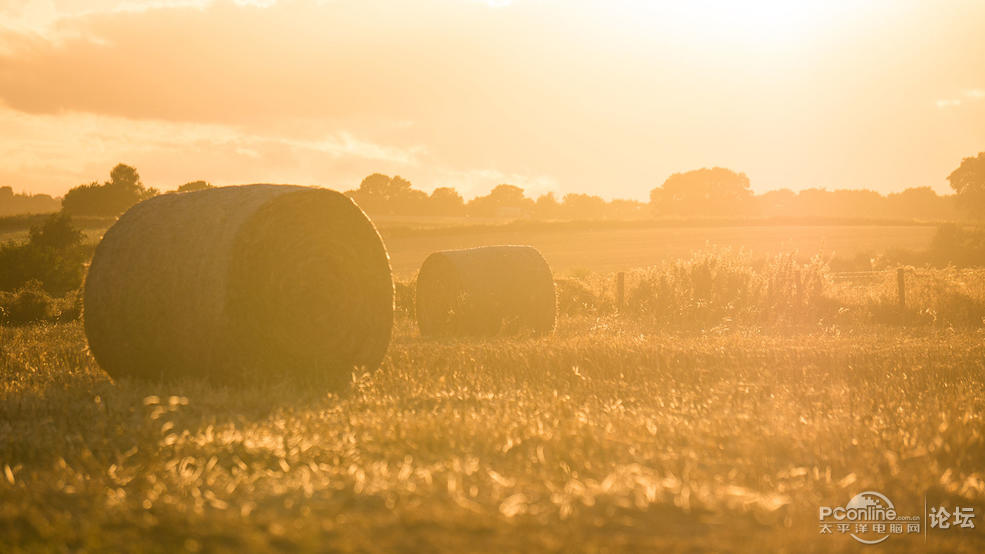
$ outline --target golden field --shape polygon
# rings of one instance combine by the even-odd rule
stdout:
[[[841,505],[861,490],[877,490],[893,499],[902,512],[920,513],[925,497],[940,504],[981,506],[985,491],[983,419],[985,392],[981,272],[913,272],[909,307],[894,307],[893,279],[837,280],[820,265],[801,265],[782,255],[756,270],[741,255],[709,254],[629,274],[627,306],[622,314],[613,311],[609,274],[590,274],[562,286],[560,327],[551,337],[477,340],[422,340],[399,293],[396,335],[382,369],[353,376],[350,390],[335,394],[303,381],[233,389],[190,380],[165,384],[128,379],[112,382],[89,357],[80,323],[0,329],[0,470],[0,550],[5,552],[98,551],[160,552],[461,551],[849,551],[859,546],[847,535],[819,536],[817,506]],[[889,538],[893,551],[982,551],[985,542],[979,528]],[[647,283],[662,279],[665,315],[648,312]]]

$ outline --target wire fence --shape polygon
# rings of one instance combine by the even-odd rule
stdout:
[[[849,304],[861,304],[873,302],[895,303],[902,307],[928,307],[939,303],[943,297],[963,296],[969,299],[985,302],[985,268],[915,268],[910,266],[877,270],[837,272],[830,273],[831,295]],[[603,288],[610,290],[618,310],[622,310],[626,304],[627,272],[617,272],[610,284],[602,284]]]

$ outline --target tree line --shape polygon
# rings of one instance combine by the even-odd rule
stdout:
[[[61,203],[58,199],[46,194],[15,194],[11,186],[4,186],[0,188],[0,216],[7,216],[23,214],[56,212],[60,209]]]
[[[569,193],[559,197],[551,192],[532,198],[521,187],[505,184],[496,186],[487,194],[467,201],[452,187],[439,187],[429,194],[415,188],[403,177],[374,174],[365,178],[358,188],[345,192],[371,215],[442,216],[459,216],[514,219],[523,218],[554,220],[617,219],[639,219],[656,217],[703,218],[725,217],[730,218],[842,218],[956,220],[965,215],[985,216],[985,191],[977,199],[968,194],[940,195],[929,187],[917,187],[886,195],[870,190],[831,190],[812,188],[797,192],[781,189],[755,195],[745,174],[718,167],[673,174],[661,185],[651,190],[648,203],[622,199],[606,200],[596,195]],[[969,190],[985,190],[985,177],[978,186],[968,186]],[[985,152],[978,157],[985,163]]]
[[[649,202],[622,199],[606,200],[597,195],[570,193],[559,196],[551,192],[531,198],[523,188],[510,184],[499,184],[488,193],[466,201],[456,189],[446,186],[436,188],[430,193],[417,189],[406,178],[375,173],[364,178],[357,188],[344,192],[371,215],[442,216],[512,219],[526,218],[552,220],[637,219],[656,217],[705,218],[709,217],[750,218],[803,217],[893,219],[955,220],[967,216],[977,219],[985,217],[985,152],[964,160],[947,178],[956,194],[940,195],[929,187],[917,187],[886,195],[870,190],[830,190],[813,188],[795,192],[786,188],[755,195],[751,188],[749,178],[743,173],[720,167],[705,168],[674,174],[650,191]],[[139,201],[161,193],[156,188],[144,186],[135,167],[119,164],[111,170],[109,181],[84,184],[70,189],[60,201],[61,211],[68,215],[114,217]],[[58,200],[46,195],[15,195],[10,187],[0,187],[0,214],[58,211]],[[190,192],[212,187],[208,182],[200,180],[183,184],[174,192]]]

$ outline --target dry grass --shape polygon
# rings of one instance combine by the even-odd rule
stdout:
[[[675,333],[609,317],[568,317],[551,339],[428,342],[417,337],[409,318],[401,318],[389,356],[380,371],[356,376],[351,393],[342,398],[293,384],[230,390],[194,380],[164,385],[130,380],[110,382],[86,353],[83,332],[78,324],[0,330],[0,529],[0,552],[92,551],[171,552],[182,549],[223,552],[392,551],[670,550],[801,551],[855,550],[848,536],[818,537],[815,510],[821,503],[843,503],[860,490],[875,489],[919,513],[925,495],[944,504],[985,505],[983,414],[985,410],[985,350],[979,330],[957,331],[928,327],[911,333],[873,325],[789,335],[746,330]],[[911,537],[891,537],[893,551],[983,551],[983,534],[978,529]]]

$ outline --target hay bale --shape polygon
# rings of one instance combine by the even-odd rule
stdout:
[[[539,251],[529,246],[491,246],[470,249],[433,252],[424,262],[418,275],[416,293],[416,309],[418,324],[422,335],[431,336],[513,334],[526,331],[542,334],[551,332],[555,326],[556,312],[555,289],[551,270]]]
[[[96,249],[86,281],[84,296],[84,324],[91,351],[98,362],[110,375],[161,378],[203,376],[226,382],[255,377],[269,381],[289,374],[336,375],[345,380],[354,366],[377,367],[388,348],[393,320],[393,287],[388,255],[373,224],[352,200],[335,191],[294,186],[257,184],[158,196],[134,206],[112,226]]]

